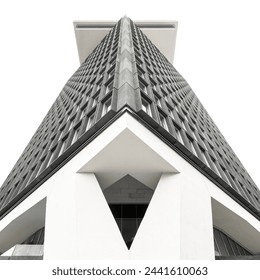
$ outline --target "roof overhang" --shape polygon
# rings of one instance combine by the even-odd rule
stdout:
[[[165,159],[139,137],[136,132],[131,129],[131,127],[126,127],[108,144],[97,154],[83,166],[80,168],[79,173],[95,173],[97,179],[100,185],[103,190],[110,186],[125,176],[129,175],[148,187],[154,190],[158,183],[160,178],[163,173],[179,173],[179,171],[169,162]],[[125,122],[134,120],[128,114],[121,117]]]
[[[170,21],[164,20],[166,21],[135,21],[135,23],[157,47],[171,63],[173,63],[176,40],[178,21]],[[85,59],[94,49],[97,45],[114,26],[118,22],[114,21],[74,21],[74,27],[77,45],[80,63],[81,64]]]

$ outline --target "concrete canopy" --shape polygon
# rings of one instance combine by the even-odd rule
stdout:
[[[136,135],[128,129],[123,130],[117,137],[102,150],[79,170],[79,173],[95,173],[98,181],[102,189],[106,188],[128,174],[152,189],[155,189],[162,173],[178,173],[178,171],[168,162],[164,159],[145,143]]]
[[[143,32],[156,46],[164,55],[168,60],[172,63],[174,59],[174,55],[178,23],[177,21],[167,20],[162,21],[135,21],[135,23]],[[76,39],[80,63],[81,64],[100,42],[116,23],[116,21],[74,21],[74,28]]]

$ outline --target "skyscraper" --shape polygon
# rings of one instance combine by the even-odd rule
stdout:
[[[159,49],[159,43],[155,46],[139,27],[126,17],[113,26],[105,25],[111,29],[92,52],[84,52],[81,66],[66,84],[0,189],[0,252],[5,256],[12,254],[12,258],[77,259],[148,259],[203,259],[226,258],[257,258],[260,251],[260,193],[253,181],[209,115],[188,84]],[[177,28],[172,24],[164,25],[170,29]]]

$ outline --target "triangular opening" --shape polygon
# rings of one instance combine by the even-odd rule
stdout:
[[[128,174],[122,178],[103,191],[105,197],[109,205],[111,211],[113,215],[128,249],[130,249],[131,246],[138,229],[144,217],[150,201],[152,197],[154,191]]]
[[[123,238],[128,248],[129,250],[131,246],[138,229],[145,214],[148,204],[109,204],[110,208],[113,215],[116,221]]]

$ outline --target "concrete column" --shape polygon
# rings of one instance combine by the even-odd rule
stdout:
[[[211,200],[210,194],[201,174],[197,176],[189,176],[189,174],[181,173],[175,177],[175,184],[178,184],[181,193],[180,224],[180,242],[181,244],[180,259],[190,259],[192,260],[199,259],[215,260],[212,213]]]
[[[213,232],[211,208],[211,202],[208,190],[203,181],[201,176],[190,177],[188,173],[178,174],[163,174],[160,179],[152,199],[131,248],[132,259],[139,259],[214,259],[214,249]]]
[[[56,186],[47,198],[45,235],[44,254],[44,259],[119,259],[127,258],[128,252],[126,246],[116,223],[94,174],[89,173],[83,174],[63,172],[56,180]]]
[[[128,259],[128,250],[118,227],[96,178],[93,173],[86,173],[84,174],[77,174],[76,183],[76,220],[77,251],[77,258],[82,259]]]
[[[76,239],[76,223],[75,216],[76,218],[75,207],[75,190],[74,186],[75,176],[74,174],[66,174],[66,172],[62,172],[63,168],[57,173],[55,175],[55,184],[50,192],[47,196],[46,210],[45,227],[44,255],[44,259],[48,260],[55,259],[76,259],[76,249],[74,243]]]

